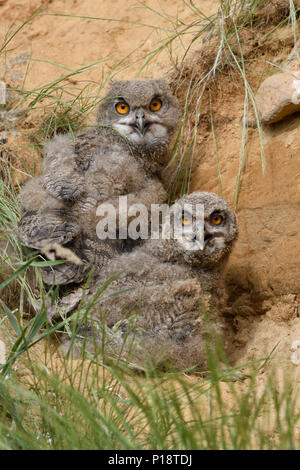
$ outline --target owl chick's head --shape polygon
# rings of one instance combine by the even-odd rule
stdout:
[[[163,80],[128,80],[114,82],[99,106],[98,113],[98,123],[101,125],[111,127],[127,140],[130,143],[142,154],[151,154],[152,152],[163,151],[168,145],[178,122],[179,116],[179,111],[177,99],[172,94],[169,88]]]
[[[237,237],[238,233],[237,221],[235,213],[231,211],[225,200],[213,193],[203,192],[195,192],[189,195],[186,195],[176,201],[171,214],[171,237],[166,242],[168,246],[168,251],[178,259],[183,258],[187,263],[204,267],[214,267],[230,253],[234,241]]]

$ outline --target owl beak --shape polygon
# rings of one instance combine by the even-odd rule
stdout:
[[[205,242],[203,230],[199,229],[193,237],[193,241],[196,243],[197,247],[197,249],[202,250],[204,250],[206,244]]]
[[[144,111],[140,108],[138,109],[137,109],[135,114],[136,118],[135,122],[132,124],[131,125],[134,129],[135,130],[139,133],[141,137],[144,137],[145,134],[150,124],[150,123],[146,121]]]
[[[209,241],[213,238],[212,234],[211,234],[205,230],[204,235],[204,247],[206,246]]]
[[[205,229],[203,234],[203,230],[199,231],[195,237],[194,236],[194,241],[197,241],[199,248],[199,249],[204,250],[208,242],[213,238],[212,234],[211,234]]]
[[[205,248],[205,243],[203,239],[198,241],[199,249],[202,250]]]

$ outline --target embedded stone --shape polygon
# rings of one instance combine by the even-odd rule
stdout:
[[[282,120],[283,118],[300,110],[300,40],[298,40],[288,57],[282,66],[282,71],[271,76],[262,83],[255,97],[256,103],[261,121],[266,124],[271,124]]]
[[[255,99],[259,114],[262,122],[266,124],[271,124],[280,121],[285,117],[294,113],[300,110],[300,72],[296,71],[285,71],[287,72],[277,73],[269,77],[263,82],[258,91]]]

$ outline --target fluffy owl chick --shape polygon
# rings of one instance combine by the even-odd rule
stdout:
[[[182,370],[194,366],[202,370],[206,367],[205,348],[204,344],[212,325],[217,334],[224,339],[225,324],[222,312],[226,303],[226,292],[222,276],[224,263],[238,234],[236,217],[222,198],[214,194],[205,192],[195,192],[178,200],[171,216],[170,239],[149,240],[143,246],[136,248],[130,253],[121,255],[103,268],[95,280],[94,291],[101,286],[116,273],[121,273],[109,286],[102,295],[104,299],[95,305],[91,311],[91,317],[96,320],[95,325],[103,323],[110,330],[111,339],[108,343],[109,353],[119,354],[132,348],[130,359],[139,365],[150,363],[160,367],[167,364],[173,368]],[[176,228],[184,230],[181,238],[176,236]],[[197,216],[196,209],[200,204],[200,212]],[[204,220],[201,214],[201,206],[204,210]],[[70,345],[66,344],[63,349],[67,350]],[[101,332],[97,341],[101,342]],[[127,343],[124,347],[124,337]]]
[[[70,134],[56,136],[46,145],[41,177],[28,182],[21,191],[19,198],[22,211],[18,234],[22,244],[39,250],[53,242],[62,244],[72,248],[83,261],[83,265],[79,268],[66,263],[53,271],[57,278],[55,280],[48,269],[43,272],[44,282],[62,284],[82,281],[89,264],[102,265],[109,246],[113,252],[120,247],[117,243],[103,243],[96,238],[96,227],[99,219],[96,215],[96,209],[102,203],[112,204],[115,208],[118,217],[119,196],[127,195],[127,204],[142,203],[149,209],[152,203],[162,203],[166,198],[166,193],[160,180],[160,173],[168,161],[168,147],[179,118],[178,104],[167,85],[161,80],[134,80],[114,82],[99,106],[96,126],[79,132],[74,136]],[[82,245],[90,247],[83,252]]]

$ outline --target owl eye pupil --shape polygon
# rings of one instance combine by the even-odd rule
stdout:
[[[129,105],[125,102],[121,102],[121,101],[117,103],[115,107],[116,111],[120,114],[124,114],[124,115],[128,113],[129,111]]]
[[[214,214],[216,215],[212,215],[210,220],[213,224],[218,225],[222,223],[223,219],[223,217],[219,214]]]
[[[192,219],[188,216],[186,216],[182,215],[182,225],[190,225],[192,223]]]
[[[158,98],[153,98],[153,99],[150,104],[150,110],[155,111],[161,110],[160,109],[162,105],[162,103],[160,99]]]

